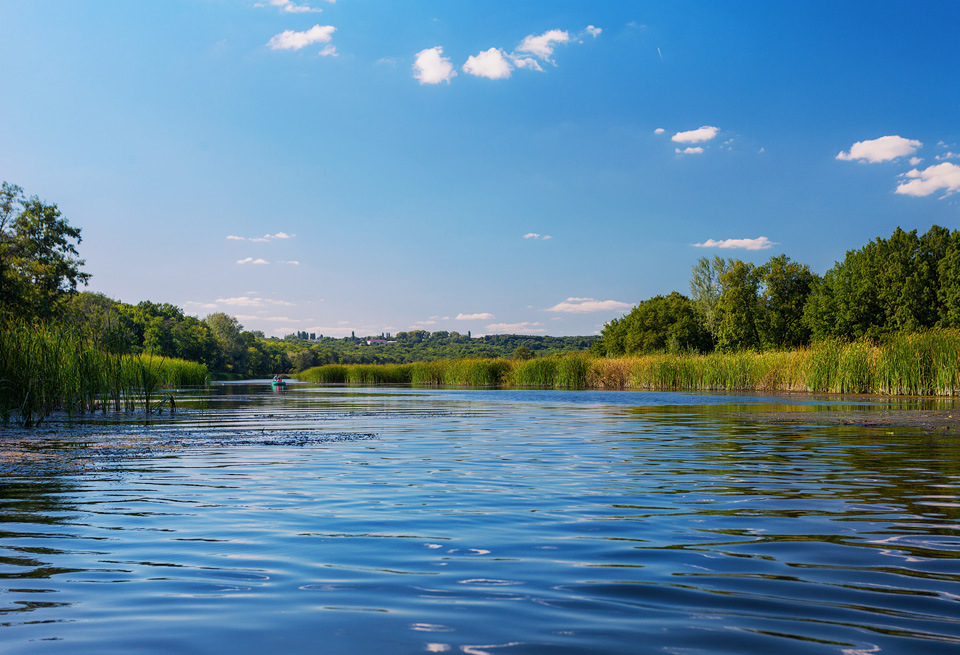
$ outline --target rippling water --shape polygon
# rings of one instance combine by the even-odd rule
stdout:
[[[319,388],[300,384],[274,394],[267,385],[219,385],[209,391],[180,393],[176,415],[50,423],[36,432],[0,430],[0,653],[18,653],[484,653],[960,653],[960,450],[955,437],[902,429],[777,424],[764,418],[771,405],[795,407],[799,400],[692,394]]]

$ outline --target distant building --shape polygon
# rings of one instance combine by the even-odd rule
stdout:
[[[369,339],[366,341],[367,345],[372,345],[376,344],[385,345],[398,343],[394,340],[378,339]]]

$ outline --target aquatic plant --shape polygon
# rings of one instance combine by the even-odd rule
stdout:
[[[879,344],[865,339],[851,342],[828,338],[807,348],[780,351],[697,354],[689,353],[665,353],[615,358],[594,357],[581,352],[527,359],[456,359],[400,365],[329,365],[311,368],[296,376],[303,380],[325,383],[441,385],[476,387],[637,389],[647,390],[738,391],[901,394],[950,396],[960,394],[960,330],[932,330],[927,332],[891,336]]]

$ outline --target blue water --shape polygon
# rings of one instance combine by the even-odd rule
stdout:
[[[960,447],[955,436],[892,428],[835,427],[768,421],[766,411],[831,406],[817,399],[659,393],[326,388],[292,384],[283,392],[261,385],[229,385],[178,394],[177,414],[98,416],[81,422],[56,419],[30,433],[11,428],[0,430],[0,648],[3,654],[166,653],[542,653],[960,653]]]

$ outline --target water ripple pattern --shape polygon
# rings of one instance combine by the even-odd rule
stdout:
[[[953,437],[905,429],[775,424],[742,416],[815,400],[666,393],[375,389],[235,384],[179,392],[176,414],[57,417],[38,431],[0,430],[0,653],[11,654],[232,653],[754,653],[960,653],[960,448]]]

